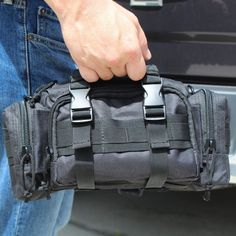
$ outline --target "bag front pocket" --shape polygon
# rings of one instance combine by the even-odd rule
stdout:
[[[5,141],[9,163],[13,190],[17,198],[25,200],[42,198],[42,189],[47,185],[49,177],[47,171],[46,158],[47,156],[44,150],[45,148],[45,142],[47,142],[47,111],[39,112],[35,109],[30,107],[28,101],[24,100],[22,102],[16,103],[7,108],[4,113],[4,127]]]
[[[228,115],[228,107],[226,98],[224,96],[217,94],[205,89],[201,89],[194,94],[191,99],[191,103],[200,107],[201,119],[201,125],[199,128],[202,130],[202,134],[197,136],[198,141],[201,146],[200,151],[202,157],[201,164],[201,185],[207,188],[211,188],[216,185],[227,185],[229,180],[229,168],[228,151],[229,141],[228,128],[229,124]]]

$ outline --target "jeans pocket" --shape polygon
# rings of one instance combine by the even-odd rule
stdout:
[[[34,92],[36,88],[53,80],[57,80],[59,83],[68,82],[70,78],[71,73],[77,68],[66,48],[63,43],[34,34],[30,33],[28,38],[29,64],[30,77],[31,81],[32,91]]]
[[[34,92],[36,88],[43,84],[48,83],[53,80],[56,80],[60,83],[69,81],[70,75],[75,68],[76,70],[76,66],[72,59],[68,50],[63,40],[60,24],[54,12],[50,8],[39,6],[37,13],[37,28],[35,32],[28,33],[28,38],[29,64],[29,68],[32,91]]]
[[[39,35],[43,37],[63,43],[64,43],[63,36],[62,37],[61,27],[56,15],[50,8],[40,6],[38,7],[37,22],[37,35]]]

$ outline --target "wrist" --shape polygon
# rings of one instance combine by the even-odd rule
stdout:
[[[44,0],[52,9],[54,11],[58,18],[60,20],[64,19],[66,15],[70,12],[72,16],[76,10],[77,12],[79,8],[80,10],[83,2],[88,2],[91,0]]]
[[[88,8],[98,4],[99,5],[103,4],[101,3],[110,2],[114,0],[44,0],[53,10],[57,16],[60,21],[62,21],[67,18],[72,18],[73,20],[76,16],[77,19],[81,14],[81,13],[85,13]]]

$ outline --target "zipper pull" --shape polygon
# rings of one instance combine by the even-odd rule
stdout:
[[[46,152],[46,158],[44,160],[44,169],[43,174],[45,183],[44,184],[42,183],[41,185],[46,185],[48,181],[48,171],[50,164],[51,159],[52,157],[52,153],[49,147],[47,146],[45,150]]]
[[[216,149],[216,143],[215,139],[210,139],[206,141],[205,149],[206,151],[207,156],[208,154],[212,154]]]
[[[195,94],[195,90],[194,89],[191,85],[187,85],[187,89],[190,96],[191,95]]]
[[[28,146],[24,146],[23,145],[21,155],[23,163],[24,162],[28,163],[31,161],[30,148]]]
[[[208,139],[206,142],[206,143],[204,147],[205,151],[203,155],[202,166],[202,168],[206,168],[208,166],[209,162],[209,158],[208,156],[214,153],[214,152],[216,148],[216,143],[214,139]]]
[[[203,159],[202,164],[203,168],[206,168],[206,170],[208,173],[208,175],[210,175],[211,169],[213,167],[211,167],[213,159],[214,158],[213,155],[216,149],[216,141],[214,139],[211,139],[207,140],[205,147],[205,152],[203,156]],[[210,176],[209,177],[210,179]]]
[[[32,193],[27,190],[24,192],[24,199],[25,197],[24,202],[27,203],[28,203],[33,195]]]
[[[35,103],[36,101],[34,97],[32,96],[24,96],[24,98],[23,98],[26,104],[27,102],[31,108],[35,108]]]
[[[208,179],[208,184],[206,185],[206,189],[204,195],[203,194],[203,199],[204,201],[209,202],[211,198],[211,191],[212,187],[211,183],[212,181],[212,177],[210,173],[210,168],[211,170],[210,164],[212,160],[210,160],[211,156],[209,158],[209,155],[211,155],[215,152],[216,148],[216,143],[215,139],[208,139],[205,146],[205,150],[206,150],[205,154],[205,158],[206,158],[203,163],[206,169],[207,167]]]
[[[207,188],[205,192],[204,191],[203,199],[204,201],[209,202],[211,199],[211,191],[210,187],[207,186]]]
[[[49,163],[49,166],[52,159],[53,155],[53,151],[51,147],[47,146],[46,149],[46,164],[48,165]]]

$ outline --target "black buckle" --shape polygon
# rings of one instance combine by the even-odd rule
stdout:
[[[93,119],[93,113],[92,108],[90,102],[88,98],[88,95],[90,88],[80,88],[74,89],[70,87],[69,90],[72,96],[71,107],[71,122],[74,123],[78,123],[91,122]],[[79,114],[82,113],[87,114],[80,117],[78,114]]]
[[[162,94],[161,93],[162,83],[158,84],[143,84],[143,87],[145,91],[144,103],[143,108],[144,114],[144,118],[145,120],[154,121],[165,120],[166,118],[166,114],[165,107]]]

